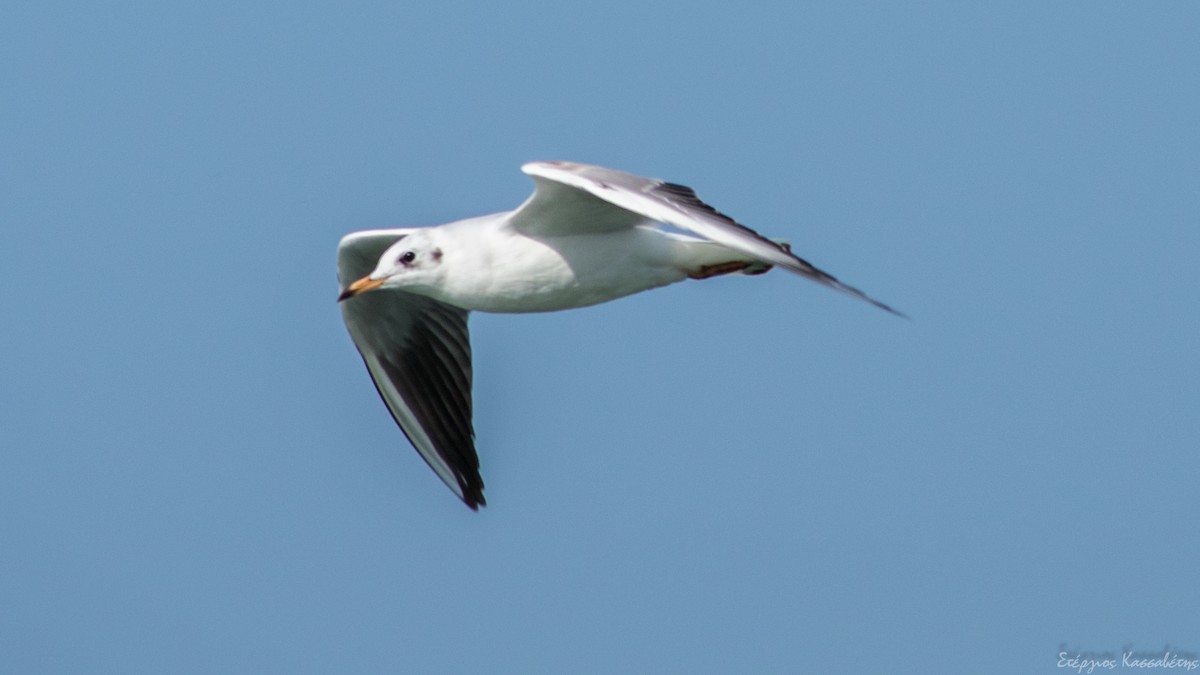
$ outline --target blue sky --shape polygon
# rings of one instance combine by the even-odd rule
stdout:
[[[201,3],[10,3],[0,10],[0,311],[0,608],[0,672],[100,672],[1059,672],[1057,652],[1200,651],[1200,588],[1195,581],[1200,389],[1200,289],[1192,272],[1200,253],[1200,10],[1193,3],[554,3]],[[476,431],[490,506],[472,514],[426,468],[386,414],[339,319],[333,263],[337,239],[355,229],[433,224],[517,206],[532,188],[517,167],[534,158],[586,161],[689,184],[710,203],[914,318],[908,322],[786,274],[692,282],[584,310],[546,315],[474,317]]]

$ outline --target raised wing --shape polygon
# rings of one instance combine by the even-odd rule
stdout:
[[[568,162],[532,162],[523,166],[522,171],[533,177],[537,186],[534,196],[512,215],[510,222],[519,229],[534,229],[543,234],[558,230],[564,234],[631,226],[646,221],[662,222],[693,233],[768,264],[784,268],[839,291],[866,301],[893,314],[904,315],[885,304],[846,284],[794,254],[786,247],[733,220],[699,199],[690,187],[591,165]],[[583,220],[554,217],[557,213],[569,214],[579,203],[586,204],[598,214]],[[602,205],[592,204],[597,200],[618,208],[603,209]]]
[[[474,441],[471,392],[472,368],[466,311],[426,297],[385,288],[350,298],[340,303],[345,323],[380,395],[405,435],[437,475],[473,510],[485,502]],[[384,250],[409,230],[377,230],[351,234],[344,238],[338,248],[338,278],[341,287],[371,272]]]
[[[535,184],[535,193],[509,216],[508,223],[514,228],[532,235],[575,234],[605,232],[623,229],[651,222],[651,218],[600,196],[596,196],[574,184],[554,176],[547,176],[531,171],[531,167],[562,164],[558,163],[541,162],[523,165],[522,170],[533,177]],[[588,165],[572,164],[569,166],[584,167]],[[586,168],[609,171],[598,167]]]

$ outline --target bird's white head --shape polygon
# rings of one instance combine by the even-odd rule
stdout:
[[[341,295],[339,301],[379,288],[401,288],[420,293],[436,287],[441,276],[443,252],[427,231],[419,231],[402,237],[383,252],[374,270],[368,275],[349,284]]]

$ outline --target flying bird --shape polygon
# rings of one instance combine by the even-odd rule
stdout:
[[[535,181],[534,195],[514,210],[429,227],[360,231],[345,236],[338,246],[337,261],[342,317],[381,397],[398,425],[429,466],[470,509],[486,504],[474,441],[471,388],[472,368],[467,315],[472,311],[507,313],[546,312],[589,306],[688,279],[704,279],[728,273],[759,274],[778,266],[893,313],[904,316],[793,254],[787,243],[767,238],[705,204],[689,187],[596,166],[571,162],[543,161],[521,167]],[[683,232],[663,230],[662,223]]]

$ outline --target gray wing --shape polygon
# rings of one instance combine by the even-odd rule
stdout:
[[[532,162],[523,166],[521,170],[535,179],[535,194],[510,217],[510,222],[518,229],[546,234],[558,231],[564,234],[629,227],[649,221],[662,222],[690,232],[771,265],[779,266],[831,288],[866,301],[893,314],[904,315],[885,304],[846,284],[794,254],[786,247],[733,220],[699,199],[692,188],[592,165],[568,162]]]
[[[383,289],[355,296],[340,303],[345,324],[366,365],[379,394],[405,435],[437,475],[473,510],[485,502],[474,439],[471,392],[472,368],[466,311],[426,297],[395,290]],[[379,230],[355,233],[343,238],[338,249],[338,275],[340,288],[371,272],[383,251],[409,230]]]

